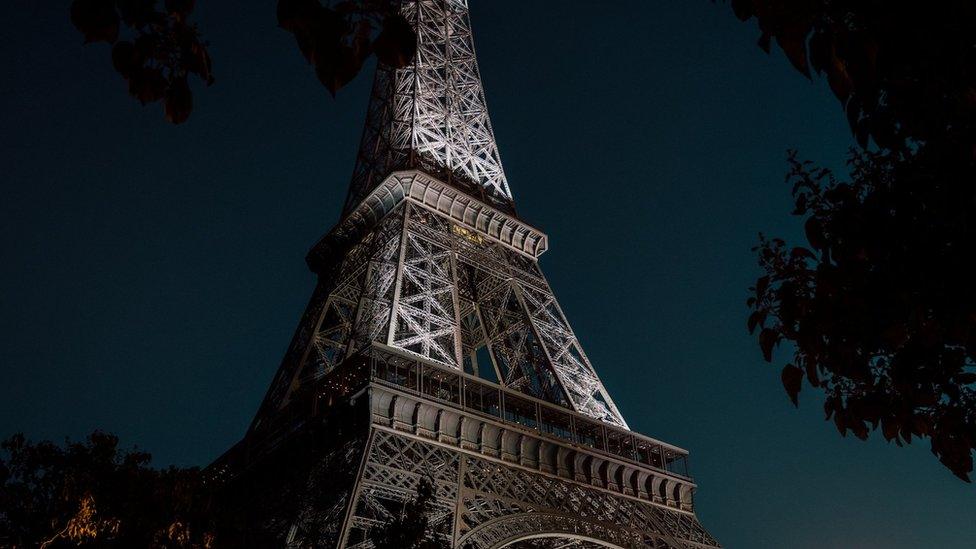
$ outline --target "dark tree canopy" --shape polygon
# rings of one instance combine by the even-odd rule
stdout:
[[[382,63],[395,68],[406,66],[412,59],[416,49],[416,36],[410,25],[399,13],[400,0],[371,0],[341,1],[325,7],[318,0],[278,0],[277,11],[279,26],[294,35],[301,53],[314,68],[319,79],[332,95],[356,76],[369,56],[374,53]]]
[[[370,537],[376,549],[447,549],[448,545],[440,540],[429,535],[429,527],[430,517],[436,500],[434,484],[429,478],[422,478],[417,488],[417,494],[414,499],[404,504],[402,511],[399,515],[395,516],[381,528],[373,532]]]
[[[864,440],[879,426],[884,439],[901,444],[915,437],[929,437],[933,453],[955,474],[968,482],[976,440],[976,166],[976,3],[955,0],[931,3],[836,0],[732,0],[732,6],[739,19],[759,21],[761,47],[768,52],[773,38],[799,72],[823,74],[842,106],[861,150],[850,152],[848,178],[841,180],[791,153],[788,181],[793,184],[794,214],[805,220],[807,246],[790,246],[783,240],[762,238],[757,249],[764,274],[752,289],[749,330],[758,330],[758,342],[767,361],[779,343],[793,344],[793,361],[782,369],[782,383],[795,404],[804,381],[826,394],[825,411],[842,435],[849,431]]]
[[[188,23],[187,19],[194,8],[194,0],[165,0],[160,7],[158,0],[74,0],[71,7],[71,21],[84,36],[86,43],[103,41],[112,44],[111,58],[115,70],[127,80],[129,93],[143,104],[163,101],[165,118],[176,125],[185,121],[192,111],[192,95],[188,81],[189,74],[197,74],[209,87],[214,81],[211,68],[211,60],[196,26]],[[119,40],[124,32],[130,39]]]
[[[120,450],[117,437],[96,431],[83,442],[66,442],[63,447],[47,442],[34,443],[25,439],[23,435],[16,435],[0,443],[0,547],[98,547],[207,548],[213,546],[215,538],[211,501],[199,470],[195,468],[154,469],[149,466],[151,456],[145,452]]]
[[[976,84],[976,3],[965,0],[938,0],[926,3],[877,0],[731,0],[733,11],[741,20],[757,19],[760,31],[759,46],[769,53],[773,38],[797,70],[810,77],[812,71],[824,76],[843,107],[859,144],[864,148],[871,137],[880,148],[899,150],[918,142],[973,142],[975,132]],[[973,153],[971,146],[967,152],[971,162]]]
[[[75,0],[71,6],[71,21],[84,37],[85,43],[106,42],[112,45],[111,57],[114,68],[128,82],[129,93],[143,104],[163,101],[165,118],[175,124],[183,123],[190,115],[193,105],[188,76],[196,73],[208,87],[214,83],[211,59],[197,27],[187,21],[196,0]],[[277,4],[278,25],[294,35],[301,53],[314,68],[319,79],[332,95],[356,76],[369,56],[374,54],[383,63],[396,69],[411,62],[416,49],[416,36],[410,25],[399,13],[400,0],[351,0],[322,3],[318,0],[279,0]],[[124,34],[132,39],[119,39]]]
[[[151,468],[149,453],[120,449],[117,436],[95,431],[84,442],[34,443],[17,434],[0,443],[0,547],[15,549],[33,547],[53,548],[62,547],[182,549],[205,549],[248,546],[265,547],[281,543],[242,519],[239,508],[229,498],[242,497],[234,492],[222,492],[227,487],[196,468]],[[399,512],[369,536],[376,549],[446,549],[448,545],[430,523],[437,504],[435,485],[431,478],[421,478],[414,498],[404,503]],[[322,469],[312,475],[312,493],[292,492],[300,509],[292,509],[296,516],[321,510],[314,502],[331,497],[329,478],[317,478],[319,474],[335,476],[334,463],[317,456],[312,459]],[[343,412],[335,420],[346,421],[349,416]],[[273,480],[289,482],[287,475]],[[337,432],[331,429],[328,436],[335,437]],[[301,445],[309,440],[299,439]]]

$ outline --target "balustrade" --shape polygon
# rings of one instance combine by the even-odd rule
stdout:
[[[329,376],[344,379],[344,394],[352,391],[351,382],[361,387],[368,381],[384,383],[468,411],[518,424],[547,436],[588,447],[624,460],[638,463],[689,479],[687,452],[630,431],[592,420],[570,410],[452,369],[403,355],[394,349],[375,344],[359,357],[349,360]]]

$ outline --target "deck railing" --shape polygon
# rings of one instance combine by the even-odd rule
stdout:
[[[386,384],[407,392],[418,394],[464,410],[518,424],[547,436],[590,448],[620,459],[634,462],[689,479],[688,453],[681,449],[631,431],[601,422],[555,404],[544,401],[459,371],[427,361],[400,350],[380,344],[375,344],[360,355],[359,359],[348,360],[329,376],[334,387],[341,385],[347,388],[369,381]]]

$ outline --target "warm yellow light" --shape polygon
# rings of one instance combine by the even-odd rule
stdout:
[[[479,245],[483,244],[484,240],[482,236],[476,232],[468,229],[464,227],[457,225],[452,225],[452,232],[456,235],[460,236],[471,242]]]

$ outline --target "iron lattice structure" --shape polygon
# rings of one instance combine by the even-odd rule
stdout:
[[[410,66],[396,70],[381,66],[377,70],[365,127],[344,213],[349,213],[374,188],[393,171],[408,168],[421,168],[438,175],[447,182],[461,181],[480,198],[497,208],[512,212],[512,197],[499,155],[489,117],[474,48],[466,1],[449,0],[445,1],[402,1],[402,13],[413,25],[418,37],[416,57]]]
[[[245,439],[210,468],[215,475],[229,480],[236,502],[255,502],[243,512],[275,543],[298,547],[372,547],[372,536],[414,496],[422,477],[434,483],[436,498],[428,535],[456,548],[539,547],[718,547],[693,514],[694,483],[685,468],[687,451],[631,431],[596,374],[537,263],[548,244],[546,235],[517,217],[488,116],[473,45],[466,0],[404,0],[401,11],[417,30],[418,50],[412,65],[399,70],[378,66],[364,132],[341,222],[314,246],[307,260],[320,279],[289,349]]]

